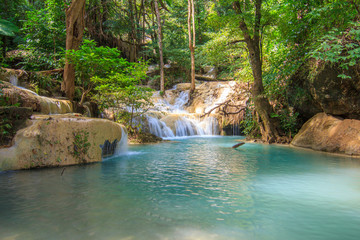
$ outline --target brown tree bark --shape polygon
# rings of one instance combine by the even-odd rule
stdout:
[[[195,48],[195,18],[194,5],[194,1],[192,0],[188,0],[188,31],[189,43],[189,47],[191,55],[191,86],[190,91],[193,92],[194,92],[195,88],[195,54],[194,56]]]
[[[85,23],[84,24],[85,4],[86,0],[73,0],[69,6],[66,11],[66,50],[78,49],[82,41],[83,34]],[[75,70],[73,65],[66,61],[64,69],[64,78],[63,83],[61,88],[69,99],[72,100],[74,96],[75,86]]]
[[[279,125],[276,119],[271,117],[271,113],[273,113],[273,110],[266,96],[265,96],[262,78],[262,63],[261,59],[260,38],[260,30],[261,10],[262,0],[255,0],[255,19],[252,37],[244,18],[241,15],[240,19],[239,26],[243,34],[245,43],[246,43],[249,53],[250,63],[252,70],[254,81],[252,89],[252,93],[256,110],[260,117],[260,129],[263,141],[271,143],[281,141],[279,132],[278,127]],[[242,14],[241,6],[239,1],[233,1],[233,7],[237,13]]]
[[[160,66],[160,91],[164,93],[165,93],[165,89],[164,70],[164,66],[163,53],[162,34],[161,19],[159,9],[159,5],[157,0],[154,0],[156,17],[157,18],[158,32],[158,44],[159,48]]]

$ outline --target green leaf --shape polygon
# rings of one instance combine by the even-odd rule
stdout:
[[[2,19],[0,19],[0,35],[9,36],[15,36],[15,32],[16,34],[19,30],[18,27],[9,21]]]
[[[351,79],[351,77],[347,75],[343,74],[339,74],[341,75],[336,76],[341,78],[344,79]]]

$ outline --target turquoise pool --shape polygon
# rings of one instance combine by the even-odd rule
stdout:
[[[67,167],[61,177],[63,168],[8,172],[0,172],[0,239],[84,239],[163,240],[181,239],[198,240],[202,239],[271,240],[360,240],[360,160],[296,149],[289,147],[255,144],[246,144],[235,150],[231,148],[239,137],[211,137],[209,138],[190,138],[178,139],[174,142],[151,145],[130,146],[127,154],[107,159],[101,163],[81,166]]]

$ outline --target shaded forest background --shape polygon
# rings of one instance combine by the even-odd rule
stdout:
[[[118,59],[122,58],[131,63],[145,62],[149,64],[170,64],[164,72],[147,78],[140,83],[162,91],[180,82],[191,82],[192,76],[191,52],[194,52],[194,68],[197,73],[203,73],[210,67],[215,69],[216,79],[246,82],[252,86],[252,102],[247,108],[247,117],[242,123],[244,134],[257,136],[262,135],[265,141],[279,141],[282,136],[292,136],[305,121],[323,108],[311,102],[311,91],[305,87],[314,83],[323,70],[332,69],[335,81],[359,81],[360,37],[360,0],[262,0],[231,1],[227,0],[206,1],[202,0],[194,1],[193,20],[189,20],[189,8],[191,1],[177,0],[86,0],[84,13],[84,41],[90,49],[103,47],[103,52],[98,52],[99,56],[115,48],[120,53],[114,53]],[[32,72],[64,68],[66,47],[66,10],[74,0],[1,0],[0,9],[0,42],[1,50],[0,63],[3,68],[21,69]],[[81,102],[96,95],[96,87],[91,85],[78,70],[74,93],[74,99]],[[35,90],[59,88],[63,77],[58,75],[58,82],[36,78],[31,81]],[[341,113],[341,116],[359,118],[356,114]],[[99,80],[92,83],[100,84]],[[89,73],[88,78],[94,77]]]

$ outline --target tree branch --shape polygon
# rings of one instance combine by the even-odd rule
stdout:
[[[240,19],[239,26],[244,36],[244,40],[247,44],[251,44],[252,40],[251,36],[250,35],[249,30],[246,23],[244,18],[243,15],[239,1],[234,1],[233,3],[233,7],[236,13],[240,15]]]
[[[255,0],[255,18],[254,33],[253,37],[256,42],[258,42],[260,37],[260,33],[261,23],[260,24],[261,16],[261,10],[262,0]]]
[[[245,39],[241,39],[243,40],[235,40],[228,43],[227,45],[231,45],[241,42],[246,42]]]
[[[237,114],[241,112],[241,111],[245,111],[246,107],[246,106],[241,105],[237,105],[229,104],[232,100],[228,100],[224,102],[219,104],[213,108],[211,109],[206,113],[205,113],[199,117],[202,118],[206,116],[209,116],[214,110],[218,109],[223,106],[224,106],[224,108],[219,110],[225,115],[233,114]],[[228,112],[224,109],[228,107],[234,107],[238,108],[238,110],[234,112]]]

